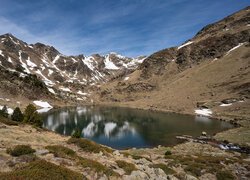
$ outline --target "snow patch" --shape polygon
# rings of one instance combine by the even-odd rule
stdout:
[[[6,101],[9,102],[11,100],[7,98],[0,98],[0,100]]]
[[[50,76],[54,71],[50,69],[48,69],[48,76]]]
[[[4,57],[4,54],[2,52],[4,51],[0,50],[0,55]]]
[[[245,43],[239,43],[238,45],[229,50],[226,54],[227,55],[231,52],[243,45]]]
[[[224,103],[220,105],[222,107],[231,106],[232,104],[233,103],[225,104]]]
[[[89,93],[85,93],[79,90],[77,93],[77,94],[87,96],[88,94]]]
[[[204,109],[206,108],[202,109],[196,109],[195,112],[196,114],[206,116],[211,116],[212,115],[212,111],[209,109]]]
[[[29,74],[30,74],[30,72],[27,66],[22,60],[22,55],[21,57],[22,51],[19,51],[19,61],[21,62],[21,66],[25,69],[24,71]]]
[[[48,86],[53,86],[55,83],[50,80],[43,75],[40,70],[36,70],[38,71],[34,71],[41,76],[42,76],[44,83]]]
[[[57,55],[52,62],[54,65],[59,58],[60,58],[60,55]]]
[[[55,89],[49,88],[48,87],[49,92],[54,93],[52,94],[56,94],[54,90]]]
[[[43,113],[47,112],[53,108],[50,107],[47,107],[37,110],[38,113]]]
[[[52,108],[52,107],[48,102],[42,101],[33,101],[34,104],[41,107],[46,108]]]
[[[61,89],[61,90],[66,92],[70,92],[72,91],[68,88],[62,87],[58,88]]]
[[[13,110],[14,111],[12,108],[8,108],[7,106],[7,111],[9,115],[13,114]],[[1,111],[3,109],[1,108],[5,107],[0,105],[0,107]]]
[[[87,64],[87,67],[93,71],[94,70],[93,61],[93,57],[91,56],[87,57],[84,57],[84,59],[82,59],[82,61],[86,66]]]
[[[105,67],[106,69],[117,70],[119,69],[112,61],[111,62],[108,54],[105,58],[104,63],[105,63]]]
[[[177,48],[178,50],[193,43],[192,41],[188,41],[188,42],[182,45]]]
[[[27,65],[34,68],[35,67],[37,67],[37,65],[30,60],[30,57],[27,57],[29,58],[25,61],[27,61]]]
[[[77,100],[83,101],[84,99],[83,98],[79,98],[78,96]]]
[[[9,56],[7,60],[9,61],[7,62],[13,63],[13,62]]]
[[[131,77],[126,77],[125,76],[124,81],[126,81]]]

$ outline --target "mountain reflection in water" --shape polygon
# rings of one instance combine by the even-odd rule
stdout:
[[[200,135],[202,131],[205,131],[211,135],[217,132],[227,129],[232,126],[228,123],[210,119],[205,117],[201,117],[171,113],[153,112],[149,111],[126,108],[95,106],[88,106],[84,107],[80,107],[56,109],[42,114],[44,121],[43,126],[46,128],[64,135],[71,135],[77,127],[82,133],[82,137],[88,138],[98,143],[110,146],[114,148],[121,149],[135,147],[151,147],[159,145],[173,145],[178,143],[178,141],[175,137],[183,134],[195,136]]]

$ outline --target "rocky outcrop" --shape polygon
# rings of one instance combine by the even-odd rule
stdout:
[[[139,66],[139,69],[142,70],[141,77],[146,80],[154,75],[160,75],[169,70],[165,68],[169,62],[174,61],[176,62],[181,70],[191,67],[203,61],[210,60],[221,57],[227,53],[231,49],[242,43],[250,41],[250,29],[249,27],[250,15],[249,11],[250,7],[248,7],[218,22],[208,25],[201,30],[191,39],[187,41],[182,45],[178,47],[174,47],[165,49],[157,52],[146,58],[144,62]]]

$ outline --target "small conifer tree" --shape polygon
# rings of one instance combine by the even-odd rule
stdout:
[[[25,108],[24,115],[24,122],[31,123],[31,122],[33,115],[36,111],[37,110],[35,106],[31,104],[30,104]]]
[[[12,113],[11,119],[14,121],[22,122],[24,118],[24,116],[19,107],[16,107],[14,110],[13,115]]]
[[[0,115],[4,117],[8,118],[8,114],[9,116],[8,111],[8,110],[6,105],[4,105],[2,109],[1,111],[0,109]]]
[[[42,127],[43,122],[40,115],[39,115],[35,106],[31,104],[29,104],[26,108],[24,114],[24,122],[26,122],[32,124],[33,124],[38,127]]]

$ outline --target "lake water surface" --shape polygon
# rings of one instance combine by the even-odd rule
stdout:
[[[71,135],[76,128],[80,129],[83,137],[90,139],[98,143],[106,145],[118,149],[123,149],[135,147],[137,148],[146,147],[152,147],[160,145],[164,145],[168,146],[177,144],[179,142],[176,138],[177,135],[191,135],[195,137],[199,136],[203,130],[210,135],[230,128],[233,126],[228,123],[217,120],[210,119],[205,117],[201,117],[171,113],[156,112],[127,108],[113,107],[88,106],[84,107],[77,107],[71,108],[53,109],[48,112],[41,114],[44,121],[43,127],[64,135]]]

